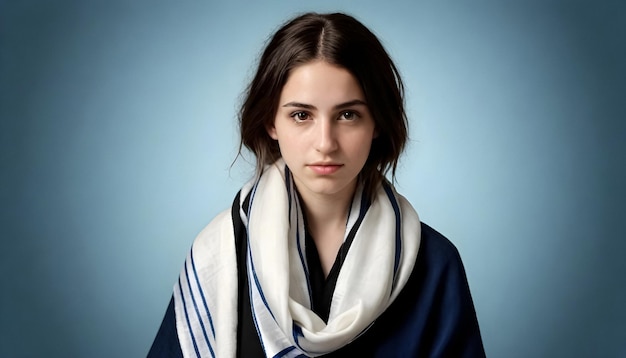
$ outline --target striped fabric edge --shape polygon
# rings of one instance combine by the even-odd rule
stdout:
[[[193,246],[185,262],[177,284],[177,291],[184,310],[186,321],[186,327],[191,337],[195,351],[197,357],[216,357],[215,347],[216,343],[215,338],[215,329],[211,314],[211,310],[199,278],[195,263]]]
[[[290,178],[291,173],[285,165],[285,176],[287,180],[288,196],[290,200],[289,203],[289,215],[292,216],[292,202],[295,203],[296,229],[296,244],[301,266],[303,270],[309,299],[309,304],[308,308],[311,309],[313,305],[312,291],[308,265],[308,262],[306,256],[306,233],[304,229],[304,218],[299,215],[303,212],[301,208],[293,182]]]
[[[383,183],[383,187],[388,197],[394,211],[395,215],[395,242],[396,246],[394,262],[394,268],[392,292],[394,292],[396,287],[397,281],[397,275],[399,267],[400,260],[402,252],[402,220],[400,208],[398,201],[394,192],[390,185]]]
[[[249,291],[251,303],[259,302],[254,297],[259,297],[263,305],[262,309],[256,308],[251,309],[254,324],[261,343],[262,348],[266,354],[276,358],[283,357],[287,358],[296,357],[307,357],[299,348],[294,346],[286,340],[281,343],[276,341],[270,342],[272,347],[269,347],[259,327],[259,320],[271,321],[275,329],[280,329],[273,313],[266,299],[257,275],[250,246],[248,244],[247,255],[248,276],[255,282],[249,285]],[[251,190],[246,221],[250,219],[250,212],[253,207],[256,194],[260,180],[258,180],[254,185]],[[297,195],[294,187],[290,186],[293,180],[286,180],[288,194]],[[286,165],[284,173],[287,179],[290,179],[290,173]],[[246,224],[246,229],[247,237],[250,238],[249,226]],[[271,351],[275,351],[279,349],[278,353],[271,355]],[[290,206],[289,210],[298,209]],[[298,238],[301,230],[297,230]],[[291,204],[292,197],[288,196]],[[310,293],[310,283],[307,282],[309,289]],[[296,206],[299,200],[295,200]],[[259,315],[264,316],[266,317],[259,317]],[[299,219],[299,215],[295,215]]]

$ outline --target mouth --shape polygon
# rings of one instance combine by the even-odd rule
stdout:
[[[312,171],[319,175],[328,175],[332,174],[336,172],[343,166],[342,164],[332,163],[315,163],[307,165]]]

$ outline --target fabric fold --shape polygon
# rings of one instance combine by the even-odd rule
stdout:
[[[311,310],[312,301],[306,256],[304,216],[290,171],[281,159],[266,168],[260,178],[245,185],[240,192],[240,214],[246,230],[248,242],[246,255],[249,292],[253,318],[264,351],[268,357],[317,356],[339,349],[360,336],[393,301],[404,286],[413,268],[420,242],[420,223],[418,215],[406,199],[397,193],[389,183],[383,182],[371,201],[365,200],[362,186],[358,186],[348,215],[344,245],[349,245],[337,279],[327,324]],[[175,289],[175,302],[177,329],[185,357],[234,357],[236,353],[237,295],[237,269],[234,241],[233,224],[230,211],[226,211],[213,220],[200,234],[193,245]],[[249,203],[247,211],[242,204],[249,194]]]

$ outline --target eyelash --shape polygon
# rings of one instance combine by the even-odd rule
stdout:
[[[341,119],[349,121],[352,121],[358,118],[360,118],[360,114],[358,112],[350,110],[346,110],[341,112],[339,117],[338,120]],[[305,121],[310,118],[310,114],[304,111],[297,111],[292,113],[291,112],[290,116],[295,122],[300,123]],[[346,118],[346,114],[348,117],[350,118]],[[304,117],[306,118],[301,118]]]
[[[348,121],[354,120],[358,118],[360,118],[360,114],[357,112],[350,110],[346,111],[341,112],[341,117],[344,117],[345,120],[350,120]],[[347,114],[349,114],[351,118],[345,118],[346,113]]]
[[[298,111],[290,114],[290,116],[294,121],[298,123],[302,122],[306,120],[310,117],[310,114],[306,112],[302,111]],[[306,116],[306,118],[301,118],[301,114],[302,115]]]

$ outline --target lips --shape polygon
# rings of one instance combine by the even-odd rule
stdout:
[[[342,166],[341,164],[329,163],[315,163],[308,165],[308,166],[312,171],[319,175],[330,175],[334,173],[339,170]]]

